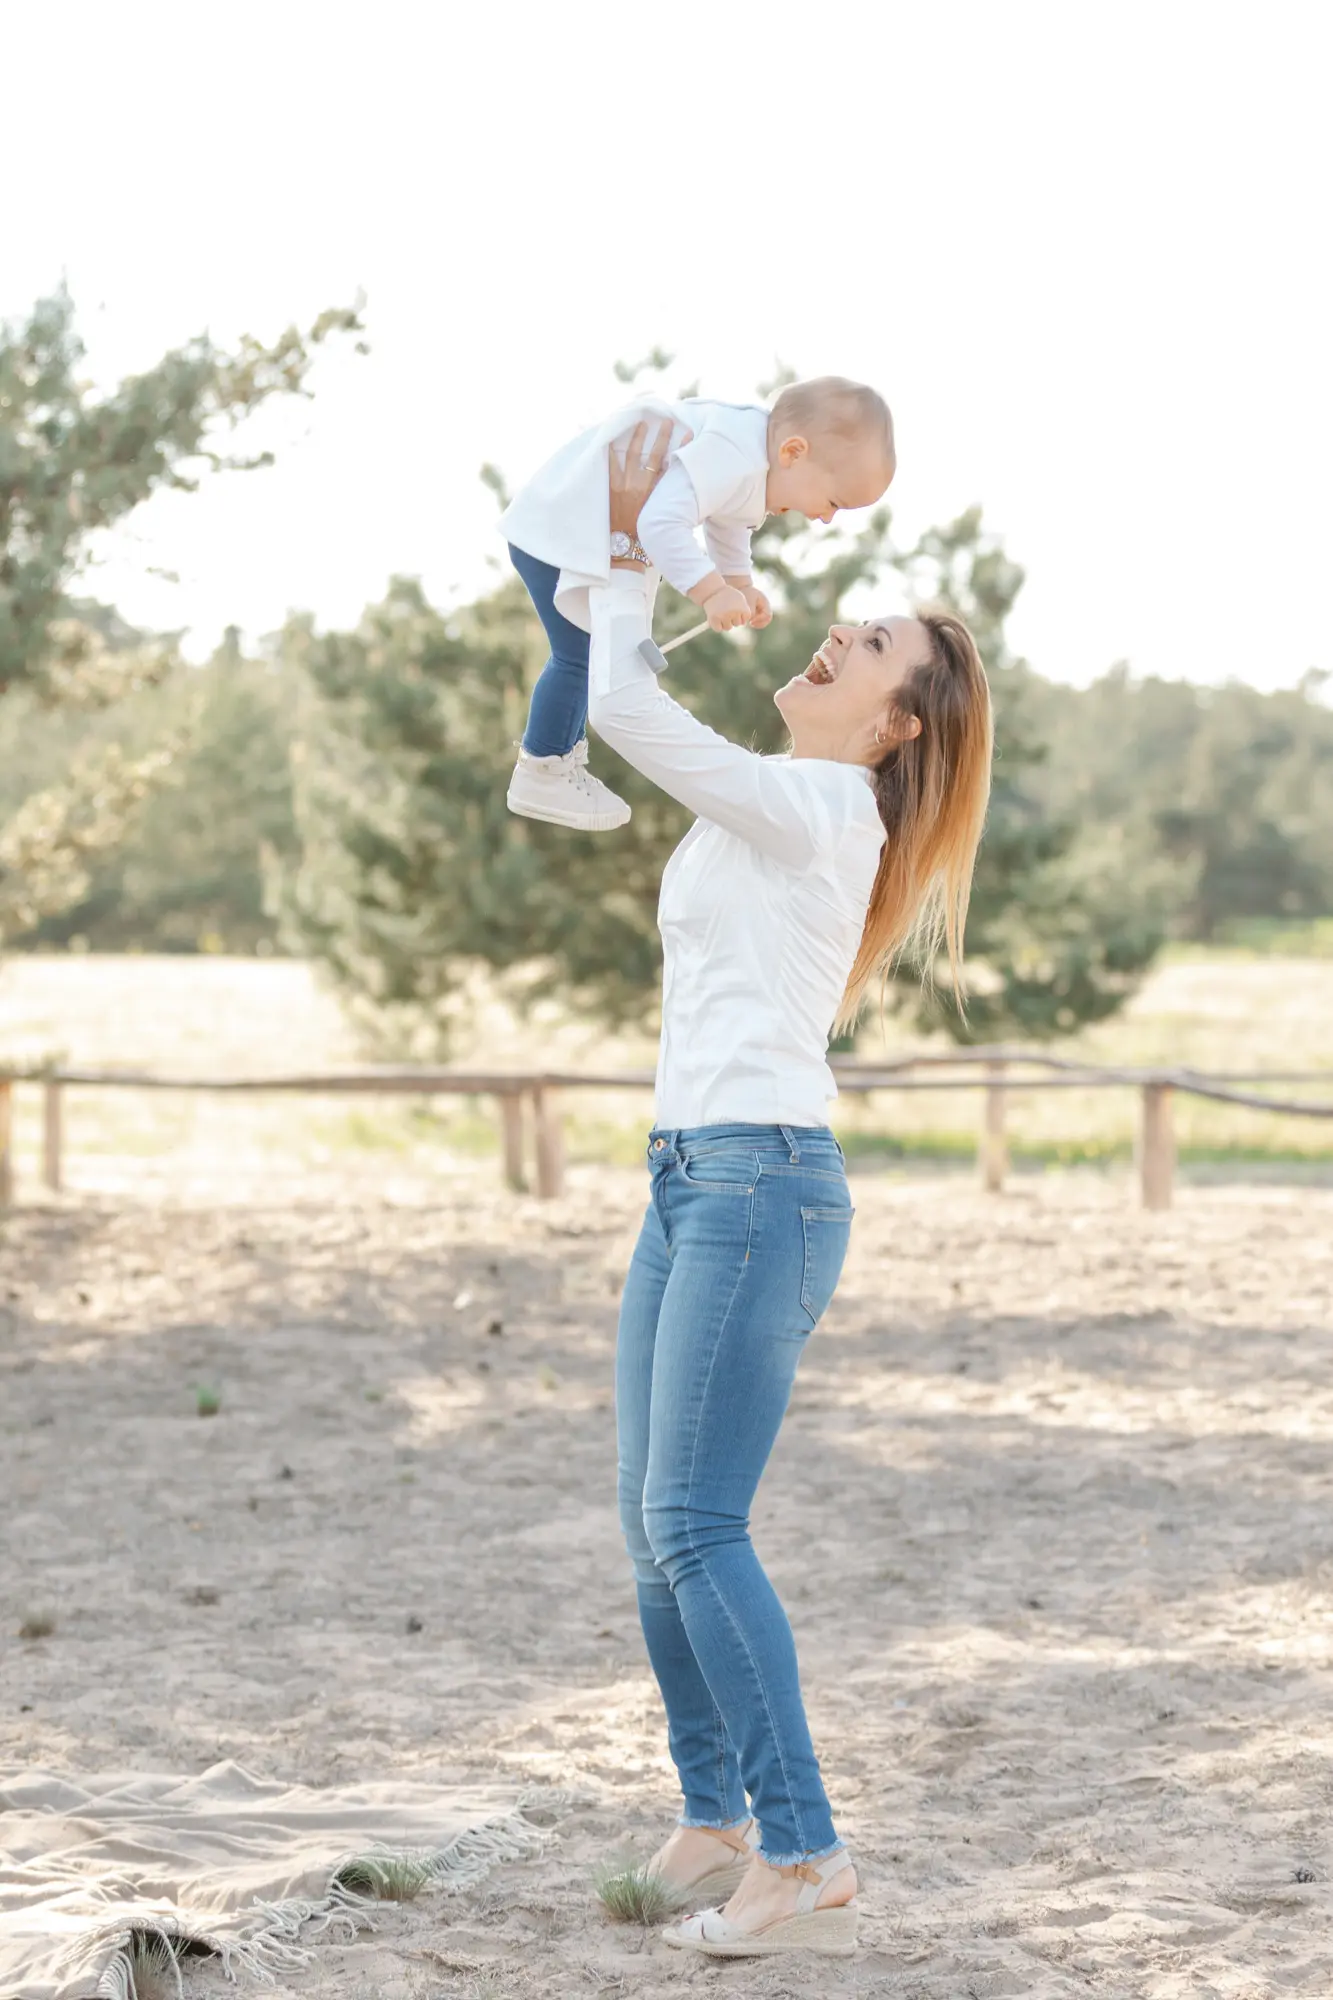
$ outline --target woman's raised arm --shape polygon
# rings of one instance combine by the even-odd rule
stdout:
[[[882,837],[872,797],[859,772],[848,767],[765,758],[726,739],[693,716],[667,694],[637,648],[650,634],[648,595],[641,561],[615,560],[610,587],[590,592],[592,623],[589,720],[598,733],[635,768],[698,815],[741,836],[789,867],[806,867],[822,847],[864,822],[866,838],[878,842]],[[636,431],[623,465],[611,452],[611,526],[633,537],[640,508],[662,471],[663,434],[646,450],[646,424]]]

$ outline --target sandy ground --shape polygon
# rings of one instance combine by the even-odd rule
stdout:
[[[313,1783],[387,1773],[509,1780],[570,1791],[576,1804],[547,1859],[501,1870],[468,1895],[392,1910],[356,1944],[330,1945],[280,1992],[372,2000],[656,1996],[698,1988],[767,1996],[1260,1996],[1333,1994],[1330,1651],[1333,1199],[1325,1190],[1189,1190],[1171,1214],[1145,1217],[1113,1181],[1049,1176],[988,1201],[959,1180],[857,1179],[858,1222],[844,1286],[811,1348],[756,1513],[756,1540],[791,1610],[830,1791],[863,1870],[863,1954],[850,1964],[702,1965],[603,1919],[588,1892],[588,1868],[608,1852],[651,1850],[676,1804],[614,1515],[610,1374],[616,1295],[644,1194],[634,1171],[581,1169],[557,1205],[502,1196],[488,1170],[408,1185],[343,1173],[274,1201],[236,1178],[225,1201],[170,1207],[84,1197],[18,1209],[0,1228],[4,1547],[0,1563],[0,1759],[196,1771],[227,1755],[260,1772]],[[23,1619],[45,1612],[52,1636],[19,1642]],[[220,1392],[217,1416],[194,1413],[199,1384]],[[217,1994],[217,1972],[199,1969],[188,1991]]]

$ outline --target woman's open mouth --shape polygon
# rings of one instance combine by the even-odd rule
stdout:
[[[803,677],[813,684],[818,685],[831,684],[837,677],[837,665],[830,657],[826,646],[820,648],[812,660]]]

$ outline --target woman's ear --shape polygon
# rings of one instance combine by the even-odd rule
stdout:
[[[779,448],[779,464],[785,468],[810,455],[808,442],[802,435],[793,435],[783,440]]]
[[[891,706],[881,718],[876,729],[876,742],[886,747],[898,747],[919,737],[922,727],[920,717],[914,714],[903,714]]]

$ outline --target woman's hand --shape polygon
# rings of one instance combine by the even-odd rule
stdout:
[[[622,531],[636,539],[639,515],[644,504],[662,476],[671,442],[673,426],[668,418],[659,423],[653,442],[648,444],[648,421],[640,422],[634,430],[623,463],[613,446],[609,453],[610,530]]]

